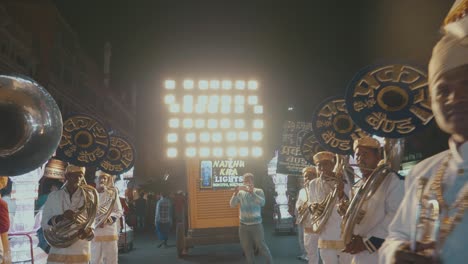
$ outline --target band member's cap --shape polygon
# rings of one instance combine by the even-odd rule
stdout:
[[[454,35],[459,38],[462,38],[468,35],[468,0],[456,0],[453,5],[446,17],[444,21],[444,29],[445,33]]]
[[[311,172],[316,173],[316,168],[312,166],[307,166],[309,167],[304,167],[302,171],[302,175],[303,174],[307,172]]]
[[[102,177],[100,176],[105,177],[111,178],[113,177],[112,175],[102,171],[99,171],[95,174],[99,177]]]
[[[325,151],[321,151],[323,152],[319,152],[313,156],[313,162],[317,164],[319,162],[326,160],[333,161],[335,156],[336,155],[331,152]]]
[[[356,139],[353,144],[353,150],[355,151],[357,147],[362,147],[375,148],[377,149],[381,147],[379,141],[371,137],[361,137],[363,138]]]
[[[8,177],[6,176],[0,176],[0,190],[6,187],[8,183]]]
[[[81,167],[73,165],[68,165],[66,169],[66,173],[80,173],[84,175],[86,170],[86,168],[85,167]]]

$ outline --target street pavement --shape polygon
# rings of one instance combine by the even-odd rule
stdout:
[[[147,232],[139,232],[135,233],[134,249],[127,253],[119,253],[119,264],[147,264],[160,263],[164,264],[181,263],[189,264],[200,263],[222,263],[239,264],[245,262],[240,244],[222,244],[214,245],[196,246],[189,251],[189,255],[181,259],[177,257],[175,242],[175,232],[172,233],[168,242],[169,248],[158,248],[159,241],[157,241],[154,232],[147,231]],[[284,234],[274,234],[273,223],[264,223],[265,231],[265,238],[273,256],[274,263],[279,264],[307,263],[296,258],[299,254],[299,248],[296,235]],[[265,259],[261,256],[257,256],[256,263],[265,263]]]

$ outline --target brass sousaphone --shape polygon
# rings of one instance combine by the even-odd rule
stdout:
[[[377,190],[385,178],[390,172],[399,170],[403,152],[404,142],[403,138],[417,132],[429,124],[433,117],[431,109],[427,81],[427,74],[419,68],[411,65],[403,64],[381,64],[367,67],[357,73],[348,86],[346,93],[346,104],[348,112],[355,123],[365,131],[371,134],[380,136],[385,138],[384,153],[384,161],[375,169],[365,183],[361,185],[352,199],[342,221],[342,239],[346,245],[351,241],[355,225],[359,224],[366,213],[362,207]]]

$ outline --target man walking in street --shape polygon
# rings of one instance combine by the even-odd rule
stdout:
[[[239,234],[240,242],[247,260],[247,263],[254,263],[254,249],[257,248],[262,255],[266,257],[268,263],[273,263],[272,256],[264,238],[264,231],[262,223],[261,209],[265,204],[265,198],[263,190],[254,187],[254,175],[251,173],[245,173],[243,177],[244,186],[237,186],[230,201],[230,206],[233,207],[240,205],[239,215],[240,219]]]

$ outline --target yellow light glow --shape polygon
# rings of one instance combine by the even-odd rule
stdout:
[[[251,90],[257,90],[258,88],[258,82],[254,80],[250,80],[249,82],[248,80],[248,89]]]
[[[243,147],[239,148],[239,149],[238,153],[240,157],[247,157],[249,153],[249,152],[247,147]]]
[[[231,104],[231,100],[232,100],[231,96],[226,95],[222,95],[224,96],[221,96],[221,104]]]
[[[245,97],[241,95],[236,95],[234,98],[234,103],[237,104],[245,104]]]
[[[226,155],[229,157],[233,157],[237,156],[237,149],[234,147],[228,147],[226,150]]]
[[[258,97],[256,96],[248,96],[248,104],[250,105],[254,105],[258,104]]]
[[[261,129],[264,128],[264,121],[259,119],[255,119],[257,120],[253,120],[253,128],[257,129]]]
[[[208,113],[217,113],[218,111],[218,106],[220,105],[216,104],[209,104],[208,107]]]
[[[224,129],[229,128],[230,128],[231,124],[230,120],[228,119],[221,119],[220,122],[220,127]]]
[[[204,105],[208,104],[208,96],[204,95],[199,95],[201,96],[198,96],[197,104],[201,104]]]
[[[244,113],[244,105],[235,105],[235,113]]]
[[[180,105],[178,104],[171,104],[170,107],[170,112],[175,113],[179,113],[180,111]]]
[[[227,104],[222,104],[221,107],[221,113],[225,114],[229,114],[231,110],[231,105]]]
[[[219,89],[220,87],[220,81],[218,80],[211,80],[210,83],[210,88],[213,89]]]
[[[214,132],[216,133],[212,133],[212,142],[219,143],[222,141],[222,134],[219,132]]]
[[[184,80],[183,85],[185,90],[186,89],[193,89],[194,87],[194,81],[192,80]]]
[[[195,157],[196,155],[196,148],[192,147],[187,147],[189,148],[186,148],[185,152],[187,157]]]
[[[222,89],[226,90],[230,90],[232,87],[232,82],[229,80],[223,80],[222,83]]]
[[[209,87],[209,82],[206,80],[201,80],[198,82],[198,86],[200,90],[207,90]]]
[[[175,89],[176,83],[174,80],[166,80],[165,83],[165,88],[169,90],[171,90]]]
[[[210,154],[210,148],[206,147],[203,147],[199,149],[200,158],[201,157],[208,157]]]
[[[253,147],[252,150],[252,156],[255,157],[259,157],[263,155],[263,153],[262,148],[258,147]]]
[[[248,139],[248,135],[250,134],[246,131],[242,131],[240,132],[239,133],[239,140],[242,141],[247,141]]]
[[[209,97],[209,104],[219,104],[220,100],[219,96],[217,95],[213,95]]]
[[[195,109],[196,113],[201,114],[205,113],[206,111],[206,105],[202,105],[198,104],[196,106],[195,104]]]
[[[227,132],[226,135],[226,140],[229,142],[236,141],[237,139],[237,133],[233,131],[229,132]]]
[[[179,119],[175,118],[171,118],[173,119],[169,119],[169,127],[172,128],[178,128],[180,126],[180,122]]]
[[[255,131],[257,132],[252,132],[252,136],[251,137],[252,141],[258,141],[262,140],[263,136],[261,132]]]
[[[244,128],[245,126],[245,120],[241,119],[236,119],[234,122],[234,127],[240,129]]]
[[[215,119],[209,119],[207,123],[207,127],[211,129],[217,128],[218,126],[218,121]]]
[[[186,143],[187,142],[192,143],[196,141],[196,137],[195,133],[187,133],[185,136]]]
[[[173,158],[177,157],[177,149],[175,148],[168,148],[167,151],[167,156],[171,158]]]
[[[175,103],[175,96],[173,94],[169,94],[165,96],[164,100],[165,104],[171,104]]]
[[[245,88],[245,81],[239,80],[238,79],[235,83],[235,88],[239,90],[244,90]]]
[[[205,120],[203,119],[196,119],[195,122],[195,127],[198,128],[204,128],[205,126]]]
[[[201,142],[205,143],[210,142],[210,133],[206,132],[201,132],[199,136],[200,142]]]
[[[192,128],[193,126],[193,119],[184,119],[183,122],[183,127],[186,128]]]
[[[177,134],[175,133],[170,133],[168,134],[167,135],[167,142],[169,143],[173,143],[177,142],[178,138]]]
[[[223,149],[219,147],[215,147],[217,148],[213,148],[212,152],[213,154],[213,156],[217,157],[221,157],[223,154]]]
[[[254,113],[257,114],[263,114],[263,106],[261,105],[257,105],[255,106],[254,107]]]

